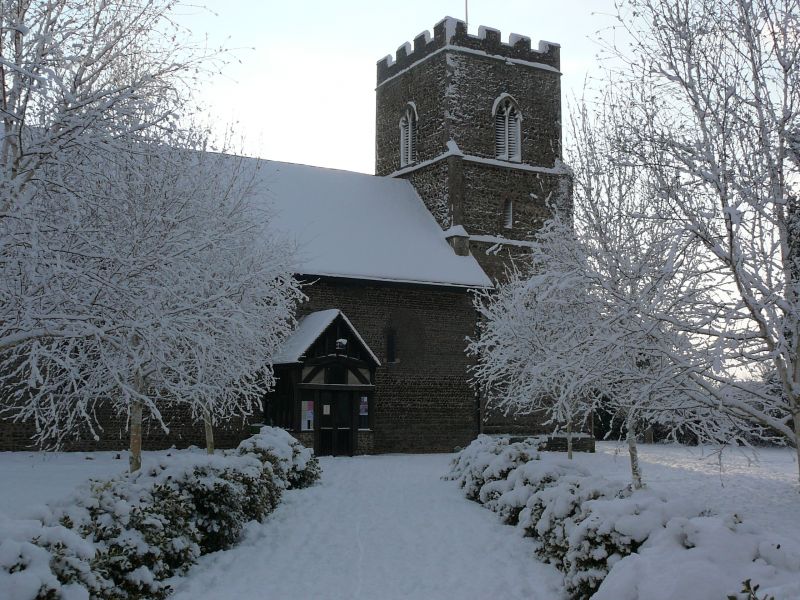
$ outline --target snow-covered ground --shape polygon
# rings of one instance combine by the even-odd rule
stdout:
[[[91,453],[77,452],[0,452],[0,511],[11,517],[23,518],[35,516],[44,504],[68,496],[74,488],[88,479],[105,479],[124,472],[128,469],[128,452],[95,452]],[[146,466],[158,456],[169,451],[144,452],[143,464]]]
[[[288,492],[283,503],[265,524],[253,528],[244,542],[233,550],[205,557],[176,587],[175,600],[197,600],[226,598],[427,599],[540,599],[559,598],[561,577],[554,568],[534,561],[531,541],[520,537],[514,529],[501,525],[493,514],[466,500],[454,484],[439,479],[448,467],[449,455],[392,455],[350,458],[322,459],[323,482],[300,493]]]
[[[186,578],[176,581],[176,600],[259,597],[328,598],[497,598],[560,599],[561,576],[552,568],[534,560],[531,540],[520,537],[519,529],[502,525],[494,513],[466,500],[454,482],[441,480],[452,455],[389,455],[365,457],[322,459],[323,481],[312,488],[287,492],[281,505],[263,524],[251,525],[242,544],[229,551],[205,556]],[[796,483],[797,465],[792,449],[763,449],[754,463],[736,452],[726,452],[721,466],[711,453],[679,446],[643,445],[639,450],[647,485],[670,493],[701,499],[715,512],[733,512],[764,530],[800,540],[800,500]],[[15,517],[35,516],[39,505],[66,495],[87,477],[108,477],[127,468],[127,453],[100,452],[96,453],[0,453],[0,511]],[[613,443],[600,443],[596,455],[577,454],[575,459],[596,474],[628,480],[628,458],[624,449]]]
[[[653,488],[663,490],[672,496],[686,496],[700,500],[716,513],[736,513],[747,522],[754,524],[761,529],[800,539],[800,487],[798,483],[797,457],[793,448],[759,448],[756,458],[728,448],[723,454],[721,464],[718,455],[711,450],[677,445],[643,445],[638,446],[645,484]],[[629,482],[630,476],[627,448],[611,441],[597,444],[597,455],[586,454],[578,456],[578,460],[594,472]]]

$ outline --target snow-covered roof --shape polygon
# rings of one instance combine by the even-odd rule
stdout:
[[[263,161],[257,175],[256,198],[263,198],[270,204],[276,231],[297,242],[298,273],[302,274],[468,287],[490,287],[491,283],[473,256],[457,256],[447,242],[442,231],[409,182],[404,180],[290,163]]]
[[[285,340],[278,353],[273,359],[273,364],[279,365],[299,362],[303,355],[325,331],[337,317],[341,316],[350,329],[377,365],[382,364],[366,343],[344,313],[337,309],[329,309],[311,313],[301,318],[295,331]]]

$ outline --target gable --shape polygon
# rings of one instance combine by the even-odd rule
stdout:
[[[346,316],[339,309],[330,309],[311,313],[301,318],[296,329],[285,341],[280,350],[273,360],[274,365],[290,364],[303,362],[306,358],[338,354],[367,362],[380,367],[380,361],[366,343]],[[336,349],[336,340],[347,340],[344,349]]]

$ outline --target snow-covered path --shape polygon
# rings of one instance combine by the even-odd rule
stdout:
[[[561,598],[561,577],[554,568],[535,561],[530,540],[521,537],[517,529],[503,525],[494,514],[465,499],[455,483],[440,480],[452,455],[388,455],[363,457],[322,459],[323,481],[310,489],[287,492],[279,508],[265,523],[252,527],[243,543],[229,551],[203,557],[185,578],[176,580],[174,600],[273,599],[389,599],[459,600],[492,598],[538,600]]]

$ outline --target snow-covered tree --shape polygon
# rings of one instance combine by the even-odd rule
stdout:
[[[600,403],[611,408],[625,421],[634,486],[641,487],[642,479],[637,457],[636,436],[640,423],[664,425],[676,435],[687,431],[700,440],[728,441],[759,433],[736,411],[721,412],[718,399],[695,381],[698,350],[693,339],[671,321],[692,308],[695,296],[714,292],[714,284],[708,280],[701,247],[671,219],[663,217],[663,203],[656,197],[648,172],[627,161],[617,139],[624,124],[617,119],[614,109],[617,99],[610,91],[594,115],[584,106],[573,117],[571,159],[574,169],[574,206],[571,215],[557,215],[537,236],[528,270],[514,274],[498,291],[478,295],[475,303],[484,320],[479,324],[480,335],[469,347],[479,360],[474,375],[491,402],[515,411],[545,410],[557,424],[569,416],[588,413]]]
[[[0,354],[1,414],[35,422],[38,441],[56,443],[85,429],[98,436],[99,412],[113,410],[129,416],[133,470],[140,464],[142,414],[164,427],[161,410],[172,404],[183,405],[190,414],[209,423],[250,412],[257,397],[271,384],[270,362],[273,351],[292,326],[292,311],[301,294],[289,270],[290,250],[268,230],[269,216],[249,202],[250,185],[258,163],[209,153],[205,133],[180,124],[191,120],[191,91],[198,73],[214,63],[214,53],[190,43],[171,19],[177,4],[171,0],[114,0],[94,3],[71,0],[6,0],[0,3],[0,75],[2,94],[0,144]]]
[[[681,312],[654,315],[690,336],[696,349],[688,363],[692,381],[714,397],[729,414],[754,421],[773,431],[800,450],[800,239],[798,196],[800,189],[800,3],[796,0],[620,0],[620,21],[633,45],[617,52],[624,65],[614,80],[626,82],[631,93],[618,117],[626,122],[615,141],[626,156],[625,161],[647,172],[652,186],[651,199],[665,207],[661,214],[703,251],[703,263],[684,273],[696,283],[685,287]],[[784,393],[776,396],[751,383],[765,367],[775,372]]]
[[[67,293],[71,302],[84,306],[95,327],[94,334],[71,338],[40,338],[7,355],[6,382],[25,382],[6,411],[18,418],[35,420],[40,440],[60,440],[87,427],[95,434],[97,410],[110,408],[130,417],[132,470],[140,464],[142,413],[166,428],[162,415],[165,405],[184,405],[189,413],[210,422],[248,414],[272,382],[270,361],[277,346],[292,328],[294,306],[303,295],[291,273],[291,251],[268,228],[268,215],[251,203],[251,182],[257,175],[258,161],[195,150],[198,140],[179,132],[163,143],[131,144],[128,150],[95,157],[94,172],[106,174],[75,183],[74,227],[64,226],[56,209],[63,196],[54,194],[50,224],[63,227],[58,237],[74,271],[81,274],[81,284]]]
[[[41,220],[45,194],[67,195],[56,209],[68,214],[74,207],[76,195],[67,193],[95,166],[91,158],[99,153],[114,154],[131,140],[155,129],[167,132],[174,128],[177,112],[185,108],[197,71],[214,56],[200,46],[193,46],[171,20],[176,3],[172,0],[1,0],[0,9],[0,253],[3,257],[0,290],[0,352],[35,338],[71,338],[92,333],[96,326],[89,314],[69,298],[80,273],[74,273],[54,234],[64,225]]]
[[[552,425],[567,432],[568,453],[571,459],[573,425],[582,426],[591,418],[591,411],[600,397],[600,390],[591,361],[590,352],[585,349],[597,339],[593,334],[599,316],[586,313],[597,308],[586,300],[580,281],[566,273],[558,273],[539,262],[534,269],[519,267],[510,272],[506,282],[496,290],[476,292],[475,301],[480,317],[478,326],[479,336],[469,342],[468,352],[478,358],[473,374],[491,408],[505,413],[520,414],[540,413],[547,416]]]

